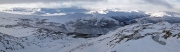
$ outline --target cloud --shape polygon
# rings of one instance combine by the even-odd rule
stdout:
[[[170,8],[172,8],[172,5],[170,4],[165,0],[144,0],[144,1],[154,5],[159,5],[164,6]]]
[[[10,8],[14,8],[18,7],[23,8],[55,8],[70,7],[75,6],[83,8],[90,10],[106,9],[109,8],[117,8],[127,10],[134,10],[149,11],[180,11],[179,8],[180,10],[180,1],[178,0],[0,0],[0,10],[3,9]]]
[[[43,3],[56,2],[62,3],[63,2],[92,2],[103,1],[105,0],[0,0],[0,4],[13,4],[26,3],[40,3],[38,2]]]

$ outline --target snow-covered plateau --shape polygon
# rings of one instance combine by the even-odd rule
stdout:
[[[150,12],[136,11],[132,11],[116,9],[108,9],[93,11],[91,11],[83,9],[66,9],[68,8],[60,9],[49,9],[41,8],[25,10],[26,9],[13,8],[15,9],[8,9],[0,12],[0,52],[180,52],[180,13],[176,12]],[[22,14],[22,12],[26,14],[26,15]]]

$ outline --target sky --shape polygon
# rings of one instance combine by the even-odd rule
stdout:
[[[176,11],[180,12],[180,8],[179,4],[180,6],[180,1],[178,0],[0,0],[0,10],[2,10],[10,8],[19,8],[17,7],[24,8],[57,8],[70,7],[75,6],[83,8],[90,10],[94,10],[105,9],[110,8],[108,9],[116,8],[126,10],[132,10],[149,11]]]

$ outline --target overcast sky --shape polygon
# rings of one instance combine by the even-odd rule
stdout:
[[[150,11],[180,11],[179,8],[180,10],[180,1],[178,0],[0,0],[0,9],[3,10],[1,9],[12,8],[16,7],[27,8],[56,8],[67,7],[76,6],[84,8],[91,10],[103,9],[108,8],[116,8],[128,10],[135,10]]]

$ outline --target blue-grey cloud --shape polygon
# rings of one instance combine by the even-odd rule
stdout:
[[[12,8],[17,8],[15,7],[22,8],[52,8],[54,9],[59,8],[63,8],[75,6],[82,8],[84,8],[88,10],[97,10],[102,9],[115,8],[127,10],[134,10],[151,11],[179,11],[180,7],[179,8],[180,3],[179,0],[0,0],[0,11]]]
[[[17,4],[22,3],[33,3],[40,2],[44,3],[55,2],[61,2],[59,3],[64,2],[92,2],[105,1],[103,0],[0,0],[0,4],[15,4],[19,3]]]
[[[154,5],[159,5],[164,6],[168,8],[173,8],[171,4],[170,4],[165,0],[144,0],[144,1]]]

